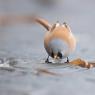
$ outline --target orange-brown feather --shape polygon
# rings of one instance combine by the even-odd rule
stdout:
[[[74,49],[76,45],[76,41],[74,37],[70,31],[65,27],[60,26],[58,27],[57,27],[52,31],[51,32],[49,31],[46,33],[44,41],[45,47],[47,47],[49,43],[52,39],[60,39],[66,42],[68,45],[71,51],[74,50]]]

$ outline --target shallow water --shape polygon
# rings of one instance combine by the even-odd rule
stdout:
[[[3,61],[3,65],[1,60],[0,63],[0,95],[95,95],[95,89],[94,91],[95,85],[95,68],[87,69],[79,67],[77,67],[65,64],[45,64],[44,61],[46,59],[47,55],[44,49],[43,44],[43,40],[45,32],[44,28],[38,25],[28,24],[20,24],[18,25],[13,25],[4,27],[0,27],[0,57]],[[68,0],[64,0],[63,3],[59,3],[55,5],[49,7],[41,5],[38,3],[34,1],[28,0],[10,0],[10,2],[5,2],[8,0],[0,0],[0,14],[6,14],[10,13],[21,14],[29,14],[36,13],[50,21],[51,23],[55,23],[58,19],[62,24],[65,21],[71,25],[72,31],[75,35],[77,39],[77,48],[75,52],[71,55],[70,56],[71,61],[72,59],[80,57],[87,60],[95,61],[95,52],[94,54],[95,48],[95,26],[94,28],[95,22],[95,10],[94,12],[95,6],[95,1],[93,0],[74,0],[72,1]]]

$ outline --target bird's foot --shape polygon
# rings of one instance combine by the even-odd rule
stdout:
[[[51,62],[50,62],[48,58],[47,60],[46,58],[45,63],[53,63]]]
[[[68,57],[67,56],[67,61],[64,63],[69,63],[70,62]]]

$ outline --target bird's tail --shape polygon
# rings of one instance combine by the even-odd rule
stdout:
[[[33,16],[32,20],[35,22],[39,23],[40,24],[44,27],[49,31],[51,28],[52,27],[50,23],[49,25],[49,22],[46,20],[40,17]]]

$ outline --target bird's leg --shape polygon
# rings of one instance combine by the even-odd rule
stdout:
[[[47,58],[45,61],[45,63],[53,63],[49,61],[49,54]]]
[[[67,56],[67,63],[69,63],[69,58]]]
[[[69,63],[69,58],[67,56],[67,61],[64,63]]]

